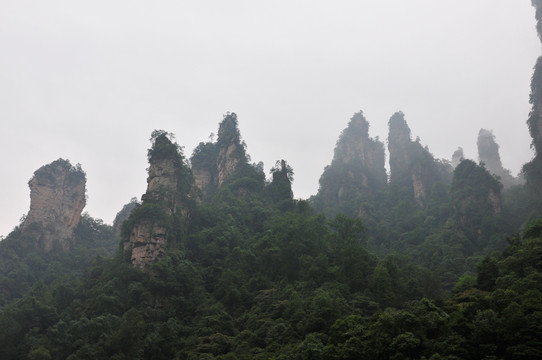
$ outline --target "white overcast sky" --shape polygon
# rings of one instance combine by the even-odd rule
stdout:
[[[483,0],[221,1],[100,1],[48,1],[0,0],[0,235],[7,235],[30,208],[28,181],[36,169],[61,157],[82,165],[87,174],[88,214],[111,224],[116,213],[134,196],[139,198],[146,188],[146,155],[150,134],[155,128],[173,132],[188,157],[199,142],[207,140],[226,112],[237,112],[242,135],[253,162],[263,161],[267,172],[277,159],[286,159],[295,170],[294,197],[306,198],[316,193],[323,168],[330,163],[337,138],[353,114],[362,109],[371,125],[370,136],[387,139],[387,121],[394,112],[402,109],[412,130],[436,157],[449,159],[458,145],[464,148],[467,157],[477,160],[476,139],[480,127],[494,130],[504,165],[515,174],[532,156],[526,121],[530,107],[528,101],[531,71],[542,50],[535,31],[534,9],[528,0]]]

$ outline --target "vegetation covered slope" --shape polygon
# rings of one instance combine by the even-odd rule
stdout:
[[[435,275],[402,256],[392,255],[379,259],[366,251],[361,221],[340,215],[331,220],[312,212],[306,202],[298,202],[292,211],[282,212],[265,202],[263,195],[245,208],[229,202],[219,202],[213,208],[201,208],[189,232],[191,236],[186,243],[171,247],[162,260],[153,264],[145,272],[133,267],[119,256],[111,260],[97,258],[83,276],[69,279],[59,278],[52,283],[38,282],[28,293],[2,308],[0,315],[0,358],[5,359],[258,359],[281,358],[304,359],[422,359],[479,359],[489,355],[495,358],[526,359],[540,356],[542,333],[542,226],[539,220],[511,239],[506,249],[482,260],[475,275],[461,276],[450,296],[443,296]]]
[[[334,160],[322,176],[320,194],[311,201],[319,212],[313,210],[310,202],[292,199],[293,169],[283,160],[277,163],[267,181],[261,164],[250,164],[234,112],[223,117],[216,142],[201,143],[193,152],[190,168],[170,134],[162,131],[153,132],[149,154],[149,185],[140,205],[136,200],[121,210],[114,228],[84,214],[70,239],[71,246],[49,252],[35,246],[40,231],[26,232],[17,227],[0,245],[0,359],[456,359],[542,359],[542,203],[539,190],[539,71],[538,64],[533,77],[531,100],[534,109],[528,122],[537,156],[524,167],[527,183],[506,189],[482,166],[468,159],[455,163],[453,174],[448,163],[436,160],[418,141],[413,141],[402,112],[390,118],[391,183],[384,181],[382,142],[368,138],[368,124],[361,113],[355,114],[337,144]],[[133,249],[164,238],[157,255],[140,264],[134,263]],[[138,237],[136,229],[147,224],[159,224],[147,237]],[[119,239],[120,219],[126,219]],[[542,14],[537,0],[537,19]]]

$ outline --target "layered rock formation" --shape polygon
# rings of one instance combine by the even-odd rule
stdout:
[[[149,152],[149,164],[146,193],[142,196],[142,204],[135,207],[127,221],[128,233],[124,233],[124,248],[132,265],[139,267],[143,267],[160,259],[164,254],[168,244],[178,235],[178,229],[174,229],[171,225],[184,221],[188,217],[189,211],[190,194],[193,182],[190,171],[184,163],[180,148],[170,140],[171,135],[161,131],[155,131],[152,137],[153,145]]]
[[[247,160],[244,146],[241,144],[240,133],[238,127],[237,117],[235,113],[227,115],[221,123],[219,127],[217,144],[218,148],[217,167],[217,183],[219,187],[236,172],[240,165],[246,164]]]
[[[432,187],[438,182],[449,182],[451,170],[447,165],[436,160],[430,152],[417,141],[412,141],[411,136],[411,131],[405,120],[403,112],[397,112],[389,119],[389,126],[388,147],[390,155],[390,184],[399,188],[403,188],[410,192],[417,203],[421,206],[425,206],[431,195]]]
[[[383,143],[376,139],[369,138],[369,124],[361,111],[351,117],[347,128],[341,134],[334,150],[334,156],[330,165],[326,167],[321,177],[319,190],[315,200],[327,203],[339,201],[343,199],[349,200],[362,194],[372,194],[386,187],[387,183],[387,176],[385,168],[385,152]]]
[[[86,176],[79,165],[73,167],[68,160],[59,159],[49,164],[39,168],[29,182],[31,203],[29,212],[22,225],[22,232],[36,238],[39,246],[45,251],[49,251],[58,246],[62,249],[68,249],[75,228],[79,223],[82,211],[86,203],[85,192]]]
[[[237,117],[236,113],[230,113],[225,116],[219,127],[217,143],[200,143],[194,152],[190,160],[195,181],[196,186],[203,192],[204,197],[210,193],[216,188],[219,188],[239,170],[243,166],[247,165],[248,162],[244,145],[241,140]]]
[[[518,183],[518,180],[511,175],[510,171],[503,168],[499,153],[499,146],[496,142],[495,137],[492,132],[492,131],[484,129],[480,129],[478,136],[477,142],[479,161],[484,164],[487,169],[493,174],[500,178],[500,180],[505,187],[509,187]]]

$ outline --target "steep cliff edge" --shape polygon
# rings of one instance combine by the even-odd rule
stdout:
[[[69,249],[74,230],[79,223],[82,211],[86,203],[85,192],[86,176],[80,166],[72,166],[68,160],[58,159],[50,164],[43,166],[36,171],[29,182],[31,203],[29,211],[22,225],[22,232],[36,238],[37,245],[47,252],[58,246],[62,249]]]
[[[148,153],[149,165],[147,183],[147,190],[143,196],[141,205],[136,206],[123,226],[124,249],[131,264],[142,268],[160,259],[164,254],[169,242],[178,240],[181,235],[183,224],[189,216],[192,201],[191,195],[193,180],[190,170],[185,163],[180,147],[172,141],[172,135],[160,130],[153,132],[151,137],[152,147]]]
[[[385,152],[383,143],[376,139],[370,138],[368,133],[369,124],[361,111],[352,116],[347,127],[341,134],[336,144],[333,160],[325,169],[319,180],[320,186],[317,194],[312,200],[317,208],[331,206],[335,203],[345,200],[349,201],[363,194],[367,195],[375,193],[385,188],[387,184],[387,176],[385,168]]]
[[[434,185],[439,182],[449,183],[451,179],[451,166],[435,159],[428,149],[423,147],[418,141],[412,141],[411,136],[411,131],[406,121],[402,112],[397,112],[389,119],[389,132],[388,141],[390,172],[390,185],[395,187],[404,189],[409,192],[419,206],[425,206],[431,196],[431,192]]]

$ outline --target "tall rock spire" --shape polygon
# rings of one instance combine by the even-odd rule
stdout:
[[[244,144],[241,140],[237,117],[236,113],[227,113],[219,125],[217,142],[200,143],[194,151],[190,160],[191,163],[196,185],[202,192],[204,198],[215,189],[220,187],[229,179],[242,167],[248,164],[248,160]]]
[[[245,148],[241,142],[240,132],[238,126],[237,115],[234,113],[230,113],[225,116],[223,120],[219,125],[217,145],[218,146],[217,169],[217,182],[219,187],[229,178],[235,173],[239,166],[247,163]]]
[[[86,203],[85,190],[86,176],[80,166],[72,166],[68,160],[59,159],[36,170],[29,182],[31,203],[29,212],[22,225],[22,232],[28,234],[37,239],[39,246],[47,252],[58,246],[63,249],[69,249],[74,229],[79,223],[82,211]]]
[[[193,180],[190,170],[186,164],[179,146],[171,141],[172,135],[160,130],[155,130],[151,136],[152,146],[148,153],[149,165],[146,191],[142,198],[142,204],[136,207],[123,227],[124,247],[130,262],[135,266],[142,267],[160,259],[164,255],[169,242],[174,241],[180,236],[180,226],[188,218],[190,205],[190,193],[192,188]]]
[[[499,146],[496,141],[492,131],[484,129],[480,129],[478,136],[477,142],[479,161],[484,164],[491,173],[499,177],[503,185],[507,187],[514,185],[519,181],[511,175],[509,170],[503,168],[499,153]]]
[[[447,182],[451,181],[451,167],[436,160],[430,152],[420,144],[418,140],[412,142],[411,135],[411,131],[406,121],[402,112],[397,112],[389,119],[389,126],[388,147],[390,155],[390,185],[407,189],[419,206],[425,206],[431,195],[432,186],[439,182]]]
[[[342,132],[335,146],[333,159],[330,165],[326,167],[319,181],[320,185],[318,193],[313,200],[316,207],[340,207],[340,202],[349,201],[363,194],[370,195],[386,187],[387,183],[387,176],[385,168],[385,152],[383,143],[376,139],[369,138],[369,124],[361,111],[352,116],[347,127]],[[345,208],[340,211],[347,211]]]

